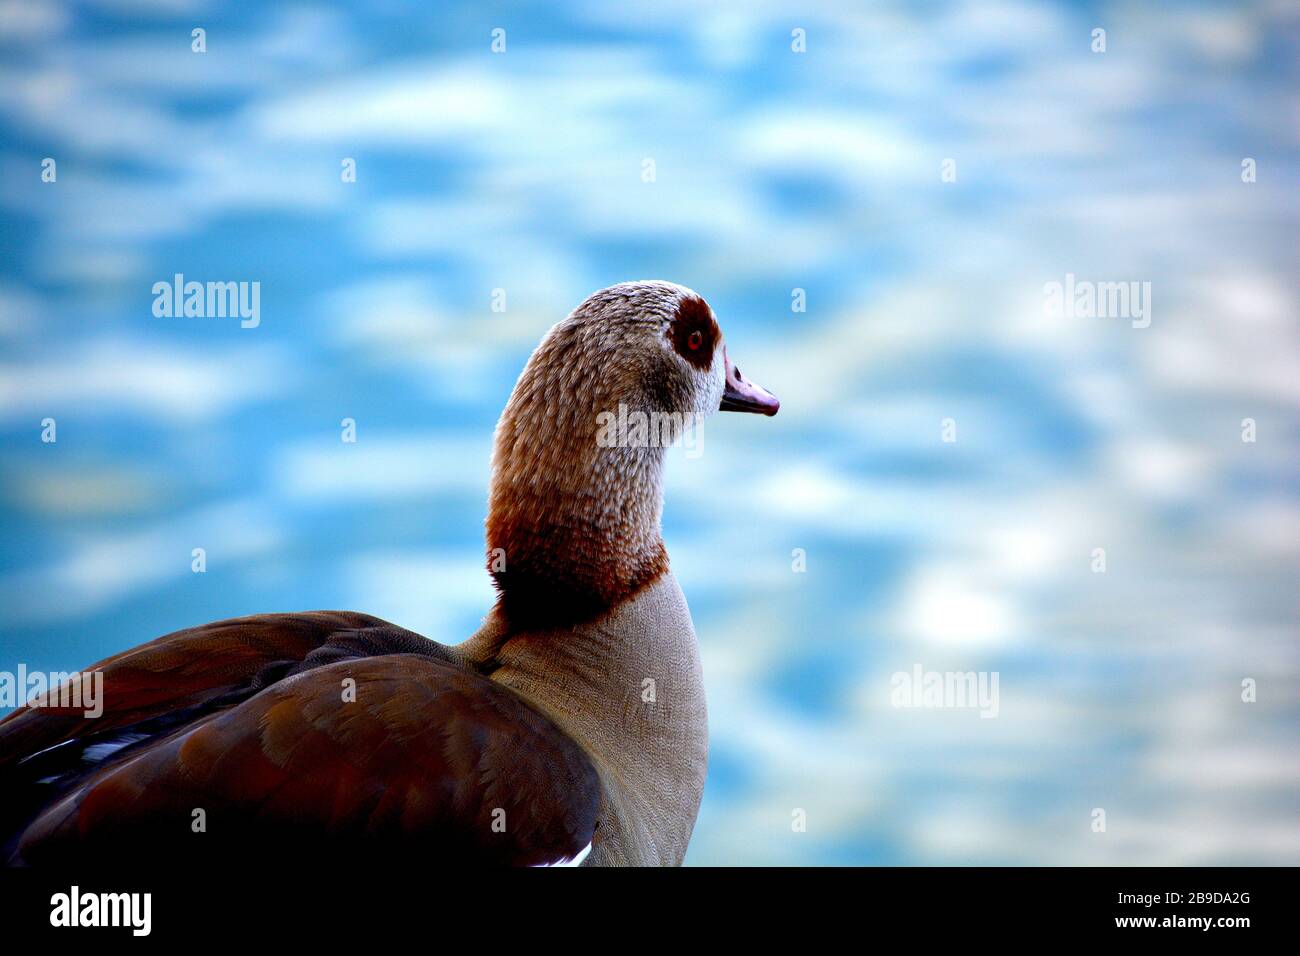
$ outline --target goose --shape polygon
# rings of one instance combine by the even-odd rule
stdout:
[[[663,441],[596,441],[601,415],[670,412],[671,436],[715,410],[776,415],[780,402],[731,363],[715,315],[703,298],[683,286],[656,280],[618,284],[594,293],[541,339],[513,389],[495,432],[486,529],[488,567],[498,596],[478,631],[461,644],[446,646],[370,615],[349,611],[274,613],[228,619],[175,632],[109,657],[80,673],[102,674],[102,714],[92,718],[55,700],[31,701],[0,722],[0,851],[9,865],[65,865],[87,860],[244,862],[271,851],[298,859],[337,859],[339,855],[417,853],[430,862],[518,866],[681,865],[694,827],[706,774],[709,735],[698,641],[683,593],[671,572],[661,533]]]

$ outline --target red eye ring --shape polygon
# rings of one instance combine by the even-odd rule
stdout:
[[[703,335],[701,331],[695,330],[689,336],[687,344],[692,351],[697,351],[703,345]]]

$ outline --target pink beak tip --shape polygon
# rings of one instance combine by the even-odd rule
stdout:
[[[726,355],[725,345],[723,352],[726,365],[726,383],[719,410],[728,411],[739,411],[762,414],[769,417],[776,415],[780,407],[780,402],[777,397],[762,387],[746,379],[740,371]]]

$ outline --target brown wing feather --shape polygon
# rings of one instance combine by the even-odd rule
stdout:
[[[103,715],[87,719],[82,708],[20,707],[0,721],[0,766],[86,734],[104,734],[154,717],[220,702],[227,695],[248,695],[305,662],[310,665],[350,654],[421,651],[422,645],[432,653],[441,646],[377,618],[355,612],[319,611],[290,614],[267,614],[228,619],[174,632],[107,658],[82,672],[103,672]]]
[[[297,615],[260,626],[250,618],[180,633],[104,662],[106,692],[112,676],[128,674],[148,691],[166,686],[164,660],[179,674],[172,696],[142,694],[140,705],[122,689],[110,714],[117,727],[141,727],[123,715],[158,719],[164,707],[177,707],[187,718],[82,775],[35,810],[13,843],[18,861],[39,864],[86,860],[244,861],[271,851],[305,857],[363,853],[418,853],[427,861],[530,865],[572,856],[591,841],[601,789],[589,759],[575,743],[510,691],[436,654],[399,652],[410,637],[447,655],[440,646],[371,618],[309,618]],[[232,640],[239,651],[227,662],[197,663],[195,656]],[[71,724],[27,731],[26,737],[69,737]],[[239,693],[272,665],[276,679],[240,698]],[[355,680],[355,700],[345,699],[345,679]],[[193,706],[226,695],[222,707]],[[25,722],[39,724],[42,711],[31,711]],[[359,624],[364,634],[351,633],[346,624]]]

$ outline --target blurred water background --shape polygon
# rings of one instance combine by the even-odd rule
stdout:
[[[670,456],[664,535],[701,636],[713,734],[709,779],[690,864],[1082,864],[1300,863],[1300,678],[1296,588],[1300,566],[1300,337],[1297,333],[1297,5],[1293,3],[1096,4],[727,2],[293,5],[139,0],[0,2],[0,522],[0,668],[72,669],[180,626],[251,612],[343,607],[364,610],[449,643],[471,634],[493,597],[480,563],[491,430],[521,366],[542,333],[591,291],[623,279],[663,277],[695,288],[715,307],[736,362],[784,402],[776,420],[724,415],[706,424],[703,457]],[[261,283],[261,323],[154,317],[151,287],[174,276]],[[923,668],[999,674],[999,714],[892,707],[891,674]],[[1047,315],[1044,283],[1079,280],[1151,282],[1151,322]],[[192,548],[206,549],[207,573],[191,573]],[[57,444],[41,442],[43,418],[57,420]],[[357,443],[340,441],[342,419],[356,419]],[[57,182],[41,182],[43,158],[57,160]],[[191,52],[193,28],[206,29],[206,53]]]

